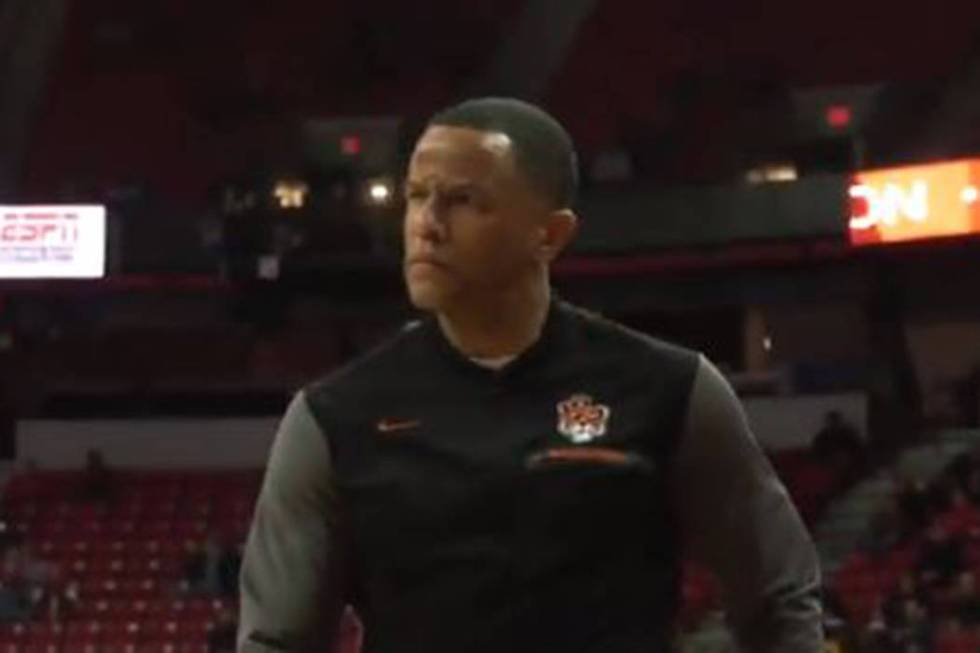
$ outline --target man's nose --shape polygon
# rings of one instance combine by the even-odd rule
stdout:
[[[414,230],[417,235],[429,240],[442,240],[446,235],[446,226],[445,212],[441,206],[440,203],[430,198],[417,212],[414,222]]]

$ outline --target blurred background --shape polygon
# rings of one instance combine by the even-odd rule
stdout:
[[[0,0],[0,453],[3,481],[0,544],[0,653],[204,653],[232,648],[241,547],[276,420],[297,388],[365,351],[411,317],[399,276],[400,178],[413,140],[432,111],[472,95],[505,94],[538,102],[566,124],[581,151],[583,233],[553,274],[560,295],[648,333],[701,350],[720,365],[742,397],[756,433],[816,538],[826,575],[826,623],[832,651],[976,651],[980,645],[980,78],[980,4],[939,2],[902,8],[884,1],[805,3],[592,0],[396,1],[293,0],[250,6],[227,0]],[[720,597],[708,573],[688,565],[677,645],[684,651],[731,651],[723,626]]]

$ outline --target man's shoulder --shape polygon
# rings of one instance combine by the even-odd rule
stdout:
[[[411,320],[402,325],[396,332],[371,349],[351,361],[331,372],[308,383],[303,390],[310,399],[334,392],[349,392],[361,387],[369,386],[390,375],[404,373],[411,354],[418,351],[418,344],[424,328],[423,320]]]
[[[576,324],[584,345],[591,350],[597,350],[608,356],[616,356],[639,363],[644,362],[659,366],[669,364],[694,369],[698,366],[701,356],[700,352],[637,330],[592,310],[566,303],[563,308]]]

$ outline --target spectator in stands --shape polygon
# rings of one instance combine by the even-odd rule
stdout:
[[[965,558],[964,543],[961,537],[951,535],[941,524],[934,524],[928,531],[926,540],[920,553],[918,564],[920,579],[927,588],[934,589],[942,589],[947,587],[965,567]]]
[[[4,582],[9,582],[15,578],[20,578],[21,572],[21,561],[24,555],[22,540],[17,536],[3,551],[2,575]]]
[[[956,618],[947,615],[939,617],[936,632],[938,650],[944,650],[943,642],[951,642],[959,640],[964,632],[964,628],[962,623]]]
[[[46,596],[51,573],[50,565],[34,557],[29,548],[22,543],[16,542],[5,551],[2,572],[2,583],[0,583],[0,620],[16,620],[27,619],[33,614]]]
[[[849,653],[857,650],[857,641],[856,634],[846,618],[846,611],[836,592],[829,589],[824,594],[823,624],[826,640],[827,650],[843,653]]]
[[[976,472],[980,471],[980,447],[957,455],[949,465],[948,469],[955,479],[959,487],[966,489],[970,483],[970,479]]]
[[[928,523],[930,516],[930,499],[928,486],[920,479],[912,475],[901,480],[901,489],[898,494],[898,501],[900,512],[901,527],[900,540],[904,541],[918,534]]]
[[[897,545],[901,526],[898,504],[895,498],[891,498],[873,514],[870,520],[868,533],[862,547],[865,552],[876,558],[886,553]]]
[[[21,560],[21,575],[23,582],[23,590],[28,602],[31,613],[37,615],[45,602],[49,599],[55,575],[55,568],[51,563],[35,555],[30,546],[25,546],[23,556]]]
[[[221,594],[228,597],[237,597],[238,592],[239,580],[242,558],[242,544],[234,545],[226,545],[223,550],[219,563],[219,582]]]
[[[228,610],[223,610],[219,615],[215,626],[208,635],[208,653],[231,653],[235,652],[236,640],[237,624],[234,613]]]
[[[190,540],[185,547],[185,556],[184,577],[181,589],[186,593],[213,595],[221,594],[220,570],[222,555],[222,549],[216,535],[211,533],[202,546]]]
[[[929,511],[930,517],[947,512],[952,507],[954,495],[959,486],[956,476],[949,469],[945,469],[931,485],[928,491],[929,501]]]
[[[884,640],[884,647],[877,649],[883,653],[926,653],[933,650],[933,630],[929,614],[924,605],[914,599],[908,599],[902,603],[901,617],[896,623],[889,623]]]
[[[908,601],[914,601],[929,611],[932,607],[930,597],[913,572],[906,572],[899,579],[898,585],[894,593],[885,600],[881,607],[881,613],[885,623],[891,626],[896,626],[904,623],[906,605]]]
[[[941,515],[940,519],[943,526],[952,534],[971,535],[980,528],[980,516],[975,505],[971,502],[966,492],[960,488],[953,490],[949,507]]]
[[[60,591],[52,593],[49,614],[52,622],[56,622],[69,620],[75,614],[80,603],[80,586],[78,580],[70,580]]]
[[[5,516],[0,521],[0,552],[4,552],[16,542],[16,536]]]
[[[888,642],[888,629],[887,622],[884,615],[884,610],[882,604],[877,604],[871,614],[863,636],[862,645],[859,650],[875,653],[883,653],[887,650]]]
[[[958,584],[950,606],[950,611],[958,620],[962,624],[973,627],[980,625],[980,592],[977,587],[975,575],[970,570],[960,574]]]
[[[27,620],[30,616],[30,609],[28,603],[19,588],[6,580],[0,583],[0,622],[16,621]]]
[[[97,449],[89,449],[86,455],[86,464],[82,481],[81,496],[86,500],[100,502],[107,502],[112,499],[113,491],[112,474],[105,462],[102,452]]]
[[[860,473],[864,469],[866,456],[864,448],[857,430],[845,420],[840,412],[835,410],[827,413],[823,427],[815,436],[811,445],[811,452],[817,460],[827,465],[836,472],[841,479],[846,483],[853,481]]]
[[[980,427],[980,365],[976,365],[972,371],[961,379],[956,385],[955,395],[962,421],[962,425],[971,428]]]
[[[975,506],[980,506],[980,469],[973,469],[970,473],[965,486],[965,492],[971,503]]]
[[[197,543],[189,540],[185,543],[184,550],[184,555],[183,576],[181,586],[181,591],[185,593],[193,592],[203,581],[205,574],[206,559],[203,547]]]

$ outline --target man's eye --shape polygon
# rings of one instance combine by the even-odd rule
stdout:
[[[427,192],[421,189],[410,189],[406,194],[406,199],[410,201],[424,201],[427,196]]]
[[[447,199],[450,204],[461,205],[468,205],[473,203],[473,196],[468,193],[458,193],[449,195]]]

